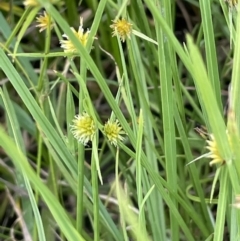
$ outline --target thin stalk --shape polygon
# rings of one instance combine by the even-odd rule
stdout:
[[[44,86],[48,88],[48,79],[46,73],[47,68],[48,64],[48,58],[46,57],[44,57],[44,59],[42,63],[40,75],[38,79],[38,83],[37,90],[38,91],[40,92],[43,88]],[[45,47],[44,52],[45,54],[49,53],[50,49],[51,37],[51,18],[49,14],[49,25],[47,27],[46,34]]]
[[[93,226],[94,234],[94,241],[99,241],[100,239],[100,228],[99,224],[100,219],[99,214],[99,200],[98,175],[97,169],[96,162],[94,154],[94,151],[92,151],[91,166],[91,170],[92,186],[93,204],[93,214],[94,222]],[[97,148],[97,145],[95,145],[95,139],[94,141],[93,148]]]
[[[220,188],[218,202],[217,214],[216,219],[216,223],[214,233],[214,237],[213,241],[221,241],[223,240],[223,236],[225,220],[226,211],[227,203],[227,198],[229,190],[228,191],[229,183],[228,172],[227,168],[223,166],[221,173],[220,180]]]
[[[161,96],[163,125],[164,137],[164,149],[166,161],[166,169],[167,181],[171,187],[172,191],[177,193],[177,177],[176,146],[175,137],[174,114],[173,105],[174,107],[173,89],[171,67],[172,56],[170,54],[171,46],[168,40],[168,38],[163,31],[160,25],[156,22],[156,29],[158,44],[158,62],[160,73],[159,77],[161,89]],[[169,27],[172,28],[171,11],[171,1],[163,1],[163,5],[159,0],[159,10],[162,14],[168,24]],[[173,213],[170,213],[170,217],[171,239],[175,241],[179,240],[179,226],[175,218]],[[177,209],[178,205],[177,202],[173,196],[170,196]]]
[[[79,143],[78,148],[78,184],[77,203],[77,221],[76,223],[78,232],[82,234],[83,226],[84,206],[84,202],[83,198],[84,194],[84,169],[85,153],[85,149],[83,145]],[[79,94],[79,113],[82,113],[83,111],[83,100],[84,98],[83,91],[80,91]],[[86,80],[86,68],[84,68],[85,64],[84,65],[84,61],[80,60],[81,64],[80,66],[82,66],[81,71],[81,75],[83,78],[85,82]],[[80,88],[80,84],[79,82],[79,86]]]

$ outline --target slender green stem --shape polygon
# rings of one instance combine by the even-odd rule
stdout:
[[[84,207],[83,199],[84,193],[84,171],[85,153],[85,149],[83,145],[82,144],[78,144],[78,186],[77,205],[77,221],[76,223],[78,232],[81,233],[82,233],[83,227]],[[84,96],[82,91],[80,91],[79,94],[79,113],[81,114],[83,111],[83,102]],[[85,66],[82,60],[81,61],[81,62],[83,65],[81,69],[81,71],[83,74],[85,70],[84,67]],[[85,75],[84,73],[84,79],[85,80],[86,73]]]
[[[227,203],[227,199],[229,191],[228,188],[229,180],[228,173],[227,169],[223,166],[221,175],[220,180],[220,188],[218,200],[217,214],[216,219],[216,223],[214,233],[214,237],[213,241],[222,241],[223,239],[224,228],[225,218]]]
[[[93,215],[94,223],[93,227],[94,233],[94,241],[100,241],[100,226],[99,219],[100,221],[99,214],[99,200],[98,175],[96,161],[98,160],[95,160],[94,151],[92,152],[91,165],[91,172],[92,184],[93,202]],[[97,144],[95,147],[95,144],[93,148],[97,148]]]

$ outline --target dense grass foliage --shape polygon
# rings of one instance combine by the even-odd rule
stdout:
[[[52,240],[85,241],[154,241],[239,240],[240,226],[240,94],[240,20],[237,1],[211,0],[143,0],[117,0],[88,0],[84,1],[62,0],[33,0],[17,1],[12,0],[0,2],[0,94],[1,116],[0,139],[0,240],[48,241]]]

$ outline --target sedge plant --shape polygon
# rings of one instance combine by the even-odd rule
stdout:
[[[240,229],[240,184],[240,147],[239,69],[240,59],[240,8],[237,1],[211,0],[172,1],[166,0],[120,1],[104,0],[69,1],[27,0],[20,4],[15,1],[2,1],[0,8],[1,35],[0,52],[0,100],[3,116],[0,129],[0,144],[1,148],[0,169],[1,175],[0,240],[19,239],[24,240],[112,241],[207,240],[238,240]],[[177,37],[179,13],[186,22],[187,32],[183,31],[183,38]],[[186,9],[195,9],[197,23],[191,20],[191,13]]]

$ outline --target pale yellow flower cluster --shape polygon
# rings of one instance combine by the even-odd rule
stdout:
[[[114,122],[113,122],[109,120],[105,123],[103,131],[105,135],[109,141],[109,142],[115,146],[117,146],[117,141],[123,141],[124,139],[125,138],[120,135],[126,134],[125,133],[120,125],[119,121],[117,120]]]
[[[54,24],[50,16],[44,11],[43,15],[40,15],[40,16],[36,18],[36,22],[39,24],[35,26],[39,28],[40,28],[39,31],[40,32],[41,32],[47,29],[49,25],[50,29],[52,29],[54,25]]]
[[[97,129],[97,126],[96,126],[94,121],[91,116],[90,116],[85,112],[81,115],[76,115],[74,120],[73,121],[73,125],[71,125],[71,130],[73,134],[73,135],[77,140],[79,142],[85,145],[90,141],[92,141]]]
[[[27,7],[33,7],[40,6],[39,2],[36,0],[24,0],[23,3],[27,9]],[[59,2],[59,0],[48,0],[53,4],[55,4]]]
[[[37,0],[26,0],[22,3],[26,6],[24,7],[32,7],[39,6],[39,4]]]
[[[94,120],[88,113],[84,112],[80,115],[76,115],[73,121],[73,123],[70,127],[74,137],[78,140],[77,141],[85,145],[90,141],[92,141],[97,131],[97,126]],[[118,141],[123,141],[124,139],[122,135],[126,134],[125,133],[119,123],[118,120],[112,121],[108,120],[105,124],[103,128],[103,133],[107,138],[109,142],[115,146],[117,146]]]
[[[77,141],[85,145],[90,141],[92,141],[95,134],[97,130],[96,124],[91,116],[85,112],[80,115],[76,115],[71,126],[71,130],[73,134]],[[126,134],[123,130],[118,120],[113,121],[109,120],[105,124],[103,128],[103,133],[111,144],[117,146],[118,141],[123,141],[124,139],[122,135]],[[132,32],[132,24],[123,18],[114,21],[110,26],[113,30],[112,36],[118,36],[123,43],[128,37],[130,40],[130,36]],[[36,18],[37,26],[40,32],[46,30],[49,26],[52,30],[54,23],[49,15],[44,11],[44,13]],[[89,37],[90,29],[84,32],[83,25],[83,18],[80,18],[80,25],[77,32],[72,26],[71,29],[72,31],[83,46],[86,46]],[[66,34],[63,34],[64,39],[60,40],[61,48],[67,53],[76,53],[77,51],[75,46]],[[26,0],[22,3],[27,7],[34,7],[39,6],[38,0]],[[52,3],[55,3],[59,0],[51,0]]]
[[[132,32],[132,24],[127,21],[127,20],[123,18],[121,19],[114,20],[112,25],[109,27],[113,29],[112,37],[113,36],[119,36],[119,37],[122,42],[125,42],[126,38],[130,38],[130,36]],[[71,29],[75,35],[82,44],[85,47],[88,40],[89,32],[91,31],[87,30],[84,34],[83,23],[83,21],[81,17],[80,21],[80,25],[77,32],[74,28],[71,28]],[[44,31],[50,25],[52,29],[53,23],[51,22],[51,18],[45,11],[43,15],[37,18],[37,21],[39,24],[35,26],[40,28],[40,32]],[[61,46],[64,50],[64,52],[68,52],[72,53],[76,52],[76,49],[74,45],[66,34],[63,34],[63,37],[67,39],[60,41],[61,45]],[[35,7],[40,6],[39,2],[36,0],[24,0],[23,3],[27,9],[27,7]],[[56,4],[61,0],[49,0],[52,4]]]
[[[72,31],[75,35],[79,41],[83,46],[86,46],[88,40],[89,32],[91,31],[87,30],[84,34],[83,23],[83,18],[80,18],[80,25],[78,31],[77,31],[73,28],[71,28]],[[77,52],[77,50],[75,46],[66,34],[61,35],[65,38],[67,39],[65,40],[60,40],[61,47],[64,49],[64,52],[69,53],[73,53]]]
[[[207,144],[207,148],[210,152],[208,156],[207,157],[212,159],[212,162],[211,160],[210,165],[216,164],[220,163],[220,165],[224,161],[220,154],[218,147],[213,135],[210,135],[211,140],[207,140],[208,146]]]
[[[132,24],[127,21],[126,19],[122,18],[123,19],[114,20],[112,25],[109,27],[113,29],[112,36],[119,36],[120,40],[124,43],[127,38],[129,39],[132,32]],[[86,32],[84,32],[83,25],[83,18],[80,18],[80,25],[77,32],[72,26],[71,29],[72,31],[79,41],[83,46],[86,46],[89,36],[90,31],[88,28]],[[44,13],[44,14],[36,18],[36,22],[39,23],[35,26],[41,29],[38,30],[41,32],[45,30],[50,26],[51,30],[54,25],[54,24],[50,16],[45,12]],[[76,53],[77,51],[76,47],[75,46],[66,34],[63,34],[63,40],[60,40],[61,48],[63,48],[64,52],[69,53]],[[23,2],[26,7],[34,7],[39,5],[39,4],[37,0],[26,0]],[[51,0],[52,3],[56,3],[59,1],[57,0]]]
[[[237,6],[238,2],[238,0],[226,0],[224,1],[228,2],[230,8],[235,7]]]
[[[123,42],[125,42],[126,38],[129,38],[130,40],[130,36],[132,32],[132,24],[128,22],[128,21],[123,18],[122,19],[114,20],[112,25],[109,26],[113,29],[112,37],[113,36],[119,36],[120,40]]]
[[[113,32],[112,36],[116,36],[119,35],[121,41],[124,42],[128,37],[130,40],[130,36],[132,32],[132,24],[127,21],[128,20],[122,19],[120,20],[113,21],[113,24],[109,26],[112,28],[113,28]],[[80,18],[80,25],[78,30],[77,32],[74,28],[70,28],[78,39],[80,43],[84,46],[86,46],[88,39],[90,31],[91,30],[87,30],[84,34],[83,24],[83,20],[84,19]],[[60,40],[61,46],[64,50],[64,52],[69,53],[73,53],[77,52],[77,50],[75,46],[66,34],[63,34],[64,40]]]
[[[212,159],[209,164],[211,165],[216,164],[220,164],[220,165],[224,163],[225,161],[221,155],[219,148],[213,134],[211,134],[207,136],[209,136],[209,139],[205,142],[207,142],[207,146],[205,147],[211,152],[209,152],[198,157],[189,163],[187,164],[190,164],[204,157]],[[232,143],[228,133],[227,131],[228,142],[229,141],[231,147]],[[204,133],[204,137],[205,139],[206,135],[208,133]]]

